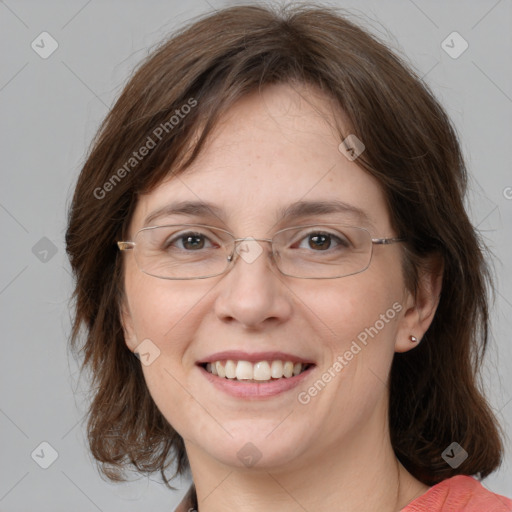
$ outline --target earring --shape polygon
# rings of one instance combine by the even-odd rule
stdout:
[[[412,343],[416,343],[418,340],[415,336],[411,335],[410,337],[409,335],[409,339]]]

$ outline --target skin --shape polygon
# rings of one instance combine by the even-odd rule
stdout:
[[[394,456],[388,432],[388,377],[394,353],[414,349],[408,336],[422,337],[433,319],[441,285],[440,273],[422,276],[420,289],[415,297],[405,288],[400,261],[401,245],[375,246],[371,266],[363,273],[338,279],[322,280],[293,279],[279,273],[268,256],[269,244],[262,243],[263,255],[250,264],[240,258],[226,275],[201,280],[171,281],[151,277],[138,270],[132,253],[125,254],[125,302],[122,313],[127,347],[132,351],[147,337],[160,349],[160,355],[150,366],[143,366],[145,380],[157,407],[184,439],[198,495],[200,512],[226,511],[398,510],[429,488],[407,473]],[[185,173],[172,178],[140,198],[130,224],[128,241],[141,228],[147,215],[174,200],[207,200],[225,209],[225,220],[182,216],[157,220],[153,224],[192,222],[218,225],[240,237],[270,238],[281,225],[276,223],[276,210],[295,201],[339,199],[365,210],[372,224],[369,229],[373,237],[395,237],[381,187],[375,179],[341,154],[330,114],[334,108],[323,94],[310,86],[293,87],[283,84],[269,86],[238,101],[223,118],[202,154]],[[317,366],[300,387],[262,401],[234,398],[216,389],[205,379],[195,363],[211,353],[232,349],[250,352],[279,350],[314,360]],[[307,404],[298,403],[297,394],[312,385],[350,346],[360,332],[372,325],[397,301],[403,309]],[[236,454],[248,441],[258,448],[262,458],[253,467],[245,467]],[[306,224],[317,219],[307,218],[287,225]],[[338,221],[340,217],[325,216],[320,221]],[[353,217],[341,218],[354,225]]]

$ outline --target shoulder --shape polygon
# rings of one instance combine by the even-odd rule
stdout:
[[[194,484],[192,484],[185,495],[180,503],[174,512],[197,512],[197,501],[195,488]]]
[[[425,493],[402,509],[402,512],[506,512],[512,512],[512,500],[503,496],[494,493],[485,488],[480,482],[473,478],[465,475],[458,475],[443,481],[432,487]]]

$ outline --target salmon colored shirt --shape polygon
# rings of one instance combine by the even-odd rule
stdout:
[[[480,482],[471,477],[463,475],[458,475],[443,481],[432,487],[419,497],[408,504],[401,512],[512,512],[512,500],[503,496],[493,493],[482,486]],[[198,510],[194,484],[192,485],[175,512],[194,512]]]

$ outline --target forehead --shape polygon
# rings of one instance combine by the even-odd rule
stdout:
[[[138,229],[158,210],[164,210],[170,203],[183,202],[209,203],[218,207],[212,209],[220,222],[233,229],[244,229],[263,224],[274,225],[293,203],[312,201],[341,202],[363,211],[377,230],[389,230],[389,218],[382,189],[376,180],[357,165],[357,161],[349,161],[338,149],[341,139],[335,128],[333,102],[311,87],[294,88],[282,84],[267,87],[260,92],[247,95],[230,108],[215,128],[198,158],[183,172],[166,180],[149,193],[140,197],[131,225]]]

